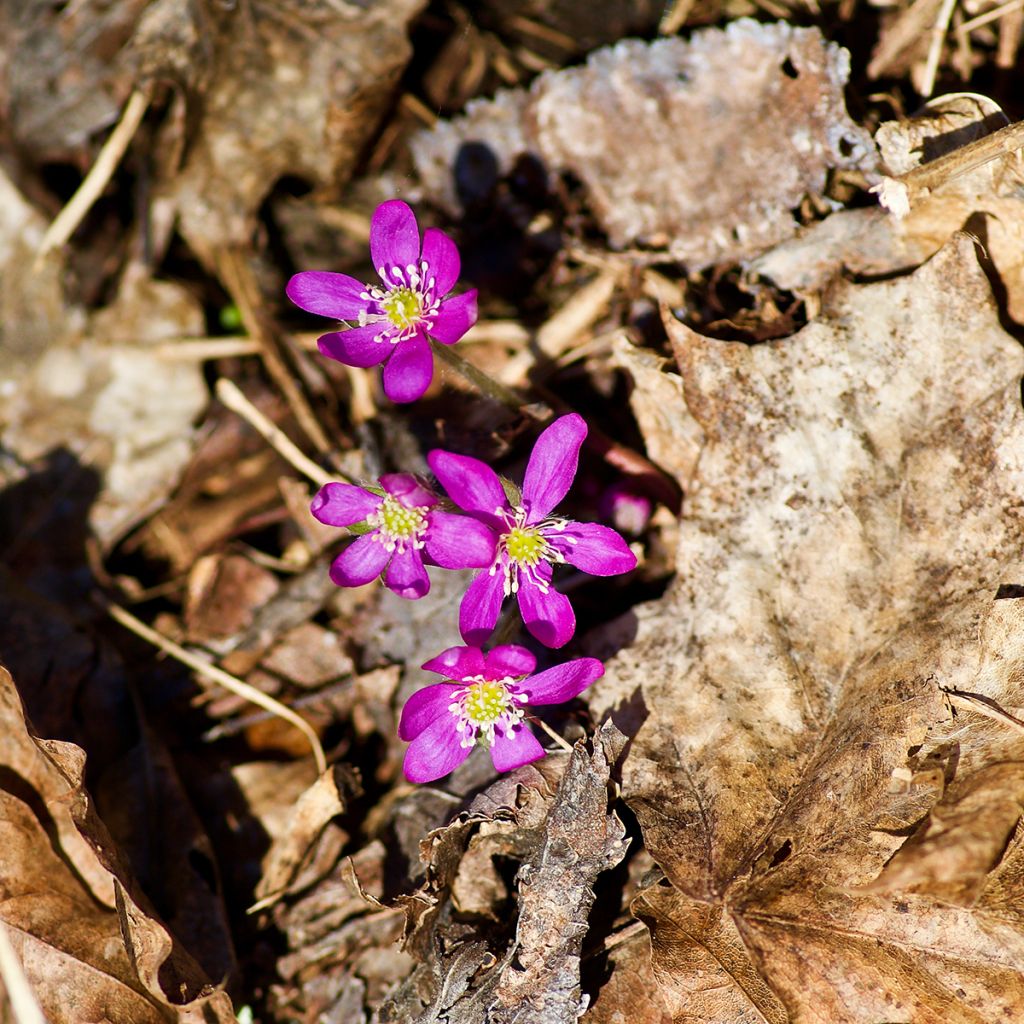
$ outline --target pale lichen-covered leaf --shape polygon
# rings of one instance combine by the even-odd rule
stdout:
[[[1024,422],[1019,393],[1024,354],[1005,332],[970,238],[960,235],[909,278],[836,288],[821,315],[791,339],[752,347],[710,340],[669,319],[687,404],[707,437],[685,502],[678,556],[679,578],[663,600],[638,609],[634,644],[613,659],[588,699],[597,714],[630,704],[639,726],[623,768],[623,793],[640,820],[646,845],[668,879],[639,895],[634,908],[653,929],[654,966],[680,1017],[700,1011],[716,1019],[825,1022],[1010,1020],[1024,1012],[1024,927],[1011,907],[1022,899],[1019,838],[1001,854],[1000,841],[1012,827],[1014,788],[993,778],[992,765],[1022,760],[1024,736],[1005,722],[960,709],[954,718],[941,688],[965,691],[1011,711],[1024,703],[1024,612],[1015,601],[994,601],[998,586],[1023,577]],[[971,829],[951,829],[946,836],[949,865],[972,898],[956,906],[928,892],[928,830],[909,841],[951,783],[952,807],[972,793],[974,812],[993,824],[987,847],[979,849]],[[898,897],[863,891],[904,844],[921,877],[897,883]],[[715,964],[713,992],[702,986],[701,963]]]
[[[542,74],[528,90],[468,106],[466,118],[422,134],[411,146],[427,195],[457,208],[454,168],[461,145],[482,143],[493,150],[499,169],[507,171],[521,153],[534,153],[553,171],[572,173],[585,186],[594,212],[615,248],[635,242],[663,248],[693,268],[748,258],[790,236],[797,228],[791,212],[806,195],[821,196],[829,168],[872,169],[875,157],[870,137],[847,117],[842,90],[849,72],[848,54],[813,30],[741,19],[724,28],[698,32],[689,40],[674,38],[647,43],[629,39],[591,54],[585,66]]]

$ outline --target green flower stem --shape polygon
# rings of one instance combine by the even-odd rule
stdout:
[[[539,422],[545,422],[551,418],[553,414],[551,409],[543,403],[526,403],[512,390],[494,379],[473,364],[456,353],[453,346],[444,345],[431,337],[431,344],[435,354],[448,366],[470,383],[478,392],[503,404],[517,413],[523,413],[530,416]]]

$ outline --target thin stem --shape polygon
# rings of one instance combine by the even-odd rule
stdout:
[[[198,673],[248,701],[261,707],[272,714],[288,722],[303,733],[309,743],[317,767],[318,775],[322,775],[327,767],[324,751],[317,735],[308,722],[285,705],[263,692],[199,657],[150,627],[118,605],[101,600],[108,614],[123,626]]]
[[[335,478],[310,459],[274,424],[251,403],[234,383],[227,378],[222,377],[217,380],[215,388],[218,398],[226,407],[239,415],[251,426],[287,461],[297,470],[321,487]],[[336,476],[342,476],[351,483],[351,479],[338,472]]]
[[[560,747],[571,754],[575,748],[553,730],[542,720],[536,717],[532,717],[531,721],[537,725]]]
[[[527,404],[513,391],[490,376],[473,364],[456,353],[453,346],[445,345],[432,338],[431,343],[434,353],[445,363],[467,381],[483,395],[498,401],[517,413],[524,413],[539,421],[545,421],[551,417],[552,413],[548,407],[540,403]]]

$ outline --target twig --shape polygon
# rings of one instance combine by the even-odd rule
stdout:
[[[287,461],[297,470],[321,487],[335,478],[310,459],[274,424],[249,401],[237,386],[229,379],[222,377],[217,380],[215,388],[217,396],[225,406],[240,416],[251,426]]]
[[[0,921],[0,976],[12,1010],[15,1024],[47,1024],[47,1020],[38,1003],[7,933],[7,926]]]
[[[137,130],[149,104],[148,94],[136,89],[131,95],[125,107],[120,120],[99,152],[93,165],[77,190],[46,231],[39,248],[34,265],[37,271],[48,253],[68,241],[108,184]]]
[[[962,23],[958,28],[957,32],[965,35],[1020,8],[1024,7],[1024,0],[1010,0],[996,7]]]
[[[950,20],[956,0],[944,0],[932,29],[932,35],[926,62],[921,92],[923,97],[929,97],[933,90],[938,67]]]
[[[244,325],[249,335],[258,341],[265,366],[295,415],[299,426],[321,454],[330,451],[331,444],[285,360],[282,343],[265,313],[258,283],[249,261],[244,253],[235,247],[228,246],[217,249],[214,255],[218,275],[239,310]]]
[[[326,771],[327,765],[323,748],[315,732],[306,720],[285,705],[261,691],[204,660],[150,627],[118,605],[100,598],[101,603],[112,618],[123,626],[185,665],[231,692],[283,719],[302,732],[309,742],[319,775]]]
[[[540,727],[559,747],[572,754],[573,747],[562,737],[553,730],[542,720],[536,717],[531,717],[531,721]]]
[[[947,182],[964,175],[985,164],[1024,148],[1024,121],[1019,121],[936,158],[897,177],[884,177],[881,183],[870,190],[880,195],[880,203],[897,216],[905,216],[914,201],[921,200]]]
[[[1019,732],[1024,733],[1024,721],[1004,710],[994,701],[984,696],[945,687],[939,687],[946,701],[951,705],[980,714]]]

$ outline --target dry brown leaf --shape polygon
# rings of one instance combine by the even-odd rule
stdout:
[[[679,579],[663,600],[637,609],[634,644],[614,658],[589,698],[596,714],[628,707],[638,728],[623,767],[623,793],[640,820],[647,847],[668,878],[639,895],[634,909],[653,929],[654,968],[678,1018],[840,1024],[884,1021],[987,1022],[1024,1015],[1024,891],[1019,834],[1002,850],[1017,813],[1015,771],[993,767],[1022,760],[1024,737],[1004,721],[949,707],[940,687],[973,693],[1010,711],[1024,704],[1024,609],[1015,600],[993,601],[999,584],[1021,579],[1024,424],[1019,387],[1024,355],[1004,330],[971,240],[960,234],[914,275],[870,285],[837,287],[822,315],[791,339],[752,347],[710,340],[669,319],[688,407],[707,437],[684,507],[678,556]],[[897,897],[862,891],[902,847],[907,850],[891,869]],[[955,819],[961,800],[993,829],[985,844]],[[937,875],[931,838],[945,848],[952,877]],[[961,906],[936,897],[928,886],[967,893]],[[936,805],[951,782],[949,804]]]
[[[1024,207],[1019,186],[1024,179],[1024,158],[1018,151],[950,178],[928,196],[914,199],[908,215],[899,219],[879,207],[841,211],[801,232],[799,236],[752,262],[750,271],[771,278],[779,287],[805,294],[821,290],[843,269],[858,275],[878,276],[911,269],[935,254],[956,230],[966,230],[976,238],[1005,290],[1007,314],[1017,323],[1024,323]],[[1007,122],[1005,116],[992,100],[972,94],[955,94],[936,98],[911,118],[881,124],[875,137],[888,174],[903,175],[997,130]]]
[[[215,992],[189,955],[141,903],[82,784],[85,753],[73,744],[34,738],[28,728],[11,674],[0,667],[0,733],[5,737],[0,752],[0,830],[4,854],[0,861],[0,917],[50,1024],[79,1024],[84,1020],[151,1022],[234,1022],[230,1001],[224,992]]]
[[[584,67],[542,74],[527,93],[504,93],[493,101],[469,103],[465,118],[443,124],[412,141],[413,154],[427,194],[457,210],[453,169],[460,146],[471,142],[491,147],[503,174],[523,152],[537,154],[552,171],[569,171],[585,185],[593,210],[615,248],[638,242],[664,249],[693,268],[748,258],[790,236],[797,228],[791,212],[806,195],[821,195],[829,167],[871,169],[876,157],[869,136],[848,118],[841,91],[849,73],[849,56],[814,29],[798,29],[784,23],[765,25],[744,18],[725,27],[696,33],[689,41],[673,38],[650,43],[628,40],[592,54]]]

